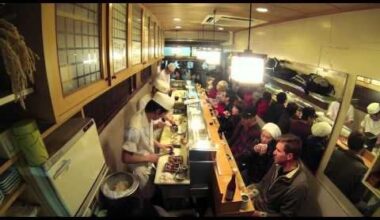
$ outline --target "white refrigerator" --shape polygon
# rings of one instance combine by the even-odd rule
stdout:
[[[29,167],[29,172],[35,183],[41,201],[47,208],[52,216],[85,216],[89,205],[95,196],[100,186],[102,180],[108,171],[103,154],[103,153],[95,123],[93,119],[83,118],[76,118],[71,120],[63,126],[55,131],[44,140],[49,154],[49,158],[41,167]]]

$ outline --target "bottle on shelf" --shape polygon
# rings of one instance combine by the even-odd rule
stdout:
[[[233,170],[233,172],[232,177],[227,186],[225,197],[225,200],[228,201],[232,201],[236,190],[236,175],[237,171],[235,167]]]

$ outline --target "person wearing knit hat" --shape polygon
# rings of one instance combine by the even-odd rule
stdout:
[[[303,147],[302,157],[305,165],[309,168],[311,172],[315,174],[318,168],[323,155],[327,146],[329,138],[330,135],[332,130],[332,126],[327,122],[319,122],[312,125],[311,131],[312,135],[311,135],[307,138]]]
[[[255,145],[251,146],[251,152],[249,156],[243,157],[238,161],[241,166],[242,171],[242,175],[246,183],[249,184],[253,182],[255,183],[260,181],[269,169],[273,163],[273,152],[277,143],[276,138],[281,137],[281,130],[276,124],[272,123],[266,123],[261,130],[260,139],[255,141]]]
[[[327,122],[318,122],[313,125],[311,129],[312,135],[319,137],[325,137],[330,135],[332,130],[332,126]]]
[[[361,128],[363,132],[368,132],[373,134],[376,136],[378,136],[378,140],[377,143],[379,143],[380,138],[380,104],[375,102],[372,103],[371,103],[367,106],[367,110],[368,114],[366,115],[365,116],[361,123]]]
[[[159,155],[155,153],[155,148],[167,148],[173,146],[161,144],[154,140],[153,124],[152,122],[164,116],[167,112],[173,108],[174,104],[174,100],[170,98],[167,94],[157,92],[144,108],[143,110],[135,112],[130,119],[125,132],[125,141],[122,147],[122,154],[121,156],[122,162],[128,164],[128,169],[138,177],[140,190],[142,193],[141,195],[143,199],[149,199],[153,196],[154,190],[154,185],[152,180],[154,176],[154,164],[158,162]]]

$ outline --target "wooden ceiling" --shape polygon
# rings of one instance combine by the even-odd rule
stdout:
[[[216,15],[222,15],[242,17],[249,19],[249,3],[144,3],[143,5],[153,13],[166,31],[172,30],[176,30],[174,27],[178,25],[182,27],[179,31],[192,31],[213,30],[213,25],[203,25],[201,24],[207,15],[213,15],[213,11],[216,10]],[[252,3],[252,18],[267,21],[267,24],[322,15],[332,14],[350,11],[375,8],[379,8],[380,4],[372,3]],[[248,27],[248,22],[246,27],[240,27],[232,26],[224,27],[224,31],[236,31],[244,29]],[[259,7],[264,7],[268,9],[268,13],[260,13],[255,10]],[[180,18],[182,21],[174,21],[173,18]]]

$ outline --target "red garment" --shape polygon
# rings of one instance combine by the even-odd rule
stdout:
[[[213,88],[209,90],[207,95],[208,95],[209,98],[215,99],[217,95],[217,91],[216,88]]]
[[[257,114],[262,120],[264,117],[264,116],[266,113],[269,107],[270,103],[269,101],[262,99],[258,101],[257,106]]]
[[[224,103],[220,102],[217,104],[217,105],[216,109],[215,109],[217,113],[217,116],[220,117],[224,117],[225,115],[224,116],[224,112],[226,109],[226,105]]]
[[[230,145],[231,150],[235,158],[239,157],[241,155],[246,151],[249,150],[253,143],[256,139],[260,138],[261,130],[260,126],[256,123],[251,126],[252,127],[246,128],[242,125],[242,121],[241,119],[234,131],[229,143]]]

